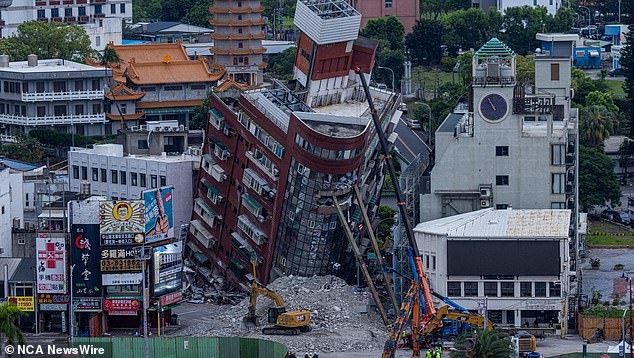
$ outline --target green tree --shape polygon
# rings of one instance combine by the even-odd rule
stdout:
[[[600,150],[582,145],[579,149],[579,197],[581,208],[585,211],[596,205],[602,205],[609,201],[614,205],[620,204],[621,190],[614,172],[614,162]]]
[[[0,305],[0,342],[3,353],[5,345],[9,345],[24,344],[25,342],[24,336],[20,328],[16,325],[16,321],[19,316],[25,314],[18,309],[15,305],[6,302]]]
[[[102,53],[97,53],[96,57],[98,61],[104,68],[104,72],[107,73],[108,66],[114,64],[118,64],[122,61],[120,57],[114,48],[110,46],[106,46]],[[124,118],[120,108],[119,103],[116,99],[113,89],[115,85],[111,80],[111,77],[105,76],[110,83],[108,83],[109,91],[113,98],[112,102],[116,105],[117,110],[121,117],[121,129],[126,127]]]
[[[389,68],[394,71],[394,79],[395,87],[398,88],[404,73],[404,69],[403,65],[405,58],[403,49],[392,49],[385,45],[386,41],[382,40],[379,45],[377,60],[377,65]],[[390,71],[375,68],[373,75],[377,82],[387,83],[391,88],[392,74]]]
[[[96,138],[84,136],[83,135],[75,134],[73,140],[73,134],[69,133],[65,133],[49,128],[37,128],[29,131],[28,136],[47,146],[66,149],[73,145],[79,147],[87,147],[90,145],[97,143]]]
[[[538,45],[536,38],[537,32],[543,32],[546,28],[546,24],[550,21],[549,16],[545,7],[535,7],[526,6],[522,7],[512,7],[506,9],[502,26],[503,33],[500,38],[512,49],[516,52],[523,55],[535,50]]]
[[[182,22],[193,25],[203,27],[210,27],[209,18],[210,20],[211,15],[209,11],[209,7],[214,3],[207,0],[198,0],[194,2],[187,12],[185,16],[181,20]]]
[[[597,148],[603,144],[604,140],[608,138],[614,131],[614,119],[613,114],[608,111],[604,106],[591,106],[581,108],[580,113],[580,141],[584,144],[592,147]]]
[[[395,225],[395,219],[396,211],[390,207],[385,205],[381,205],[378,210],[378,214],[379,222],[378,230],[379,240],[384,241],[386,237],[391,236],[392,227]]]
[[[287,49],[279,54],[270,56],[269,61],[267,67],[267,71],[275,76],[284,80],[289,80],[292,76],[293,66],[295,61],[296,53],[296,48],[292,47]]]
[[[405,31],[404,27],[398,18],[394,16],[386,16],[369,20],[365,28],[361,31],[361,35],[376,40],[386,40],[391,50],[404,50],[404,43]]]
[[[133,22],[146,21],[156,21],[160,20],[162,15],[161,10],[161,0],[133,0],[132,4],[133,6]]]
[[[414,64],[419,65],[423,65],[438,64],[442,58],[442,50],[441,48],[444,29],[442,22],[435,20],[426,20],[417,21],[411,33],[407,34],[406,39],[407,48],[411,50],[411,52]]]
[[[526,56],[516,55],[516,75],[518,82],[527,85],[534,84],[535,74],[535,65],[534,56]]]
[[[557,12],[554,17],[550,17],[548,22],[547,31],[555,33],[567,33],[573,27],[576,16],[576,13],[571,8],[562,6]]]
[[[488,15],[479,9],[473,8],[466,10],[459,10],[446,15],[441,18],[445,29],[444,39],[444,43],[449,46],[450,53],[454,53],[459,49],[467,50],[472,49],[476,49],[483,45],[490,36],[489,29],[489,22]]]
[[[200,129],[206,130],[209,116],[209,109],[211,92],[200,106],[196,106],[192,119],[189,124],[189,129],[195,130]]]
[[[630,121],[629,125],[630,131],[630,136],[634,138],[634,46],[629,45],[624,48],[620,62],[625,74],[625,89],[627,96],[627,101],[624,109],[626,117],[628,117]],[[624,36],[628,44],[634,44],[634,1],[624,1],[622,4],[622,8],[624,16],[622,17],[624,21],[628,26],[629,32]]]
[[[474,338],[467,338],[464,334],[456,340],[456,348],[459,350],[463,350],[467,348],[467,339],[475,340],[475,347],[467,354],[463,352],[451,352],[451,358],[464,358],[468,357],[487,358],[507,357],[511,356],[513,352],[513,348],[510,336],[506,332],[495,330],[490,331],[479,328],[475,328]]]
[[[83,62],[85,58],[92,56],[94,52],[91,46],[90,38],[84,29],[78,25],[70,25],[54,22],[49,23],[38,21],[29,21],[19,25],[15,36],[0,40],[0,49],[6,50],[12,60],[26,60],[28,54],[36,54],[41,59],[59,58]]]
[[[0,145],[0,156],[32,163],[38,163],[42,161],[43,153],[42,146],[38,141],[33,138],[18,134],[17,137],[18,139],[17,143],[4,144]]]

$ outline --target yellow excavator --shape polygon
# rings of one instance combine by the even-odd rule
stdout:
[[[257,317],[256,312],[257,298],[261,295],[271,300],[276,306],[268,308],[268,322],[274,325],[262,329],[262,334],[273,335],[297,335],[301,332],[309,332],[311,328],[310,312],[306,310],[286,311],[286,306],[283,298],[277,293],[263,286],[257,281],[255,263],[252,259],[253,273],[254,277],[251,284],[250,303],[247,316],[243,317],[243,322],[248,329],[254,328],[257,324]]]

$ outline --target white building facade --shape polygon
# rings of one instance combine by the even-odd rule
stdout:
[[[494,324],[518,327],[527,323],[531,326],[549,327],[562,321],[566,294],[570,293],[568,264],[569,260],[568,241],[568,232],[571,210],[507,210],[484,209],[477,211],[422,223],[415,228],[415,235],[432,289],[470,310],[483,312],[486,303],[489,318]]]
[[[62,22],[72,24],[78,24],[85,28],[91,39],[92,46],[96,50],[103,50],[108,41],[113,41],[117,44],[121,44],[122,36],[122,23],[132,23],[132,0],[96,0],[88,2],[87,0],[13,0],[9,7],[0,11],[1,37],[9,37],[16,34],[18,26],[25,22],[34,20],[46,22]]]
[[[496,8],[499,12],[504,13],[507,8],[528,6],[535,7],[540,6],[546,8],[549,14],[554,15],[556,14],[558,10],[562,5],[563,0],[472,0],[472,6],[480,8],[487,12],[490,7]]]
[[[124,155],[123,146],[119,144],[95,145],[93,149],[73,148],[68,155],[70,186],[71,191],[123,200],[128,199],[142,199],[142,191],[165,186],[174,186],[174,227],[189,223],[193,205],[193,183],[196,178],[201,156],[185,155]]]

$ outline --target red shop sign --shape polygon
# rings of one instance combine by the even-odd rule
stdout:
[[[120,299],[104,299],[103,304],[104,310],[109,311],[136,311],[140,308],[139,299],[126,299],[122,298]]]
[[[182,295],[181,290],[170,293],[169,293],[160,297],[160,303],[163,307],[173,303],[178,302],[182,300]]]

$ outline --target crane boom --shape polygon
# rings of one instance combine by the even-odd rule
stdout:
[[[380,145],[383,153],[390,177],[394,187],[400,215],[405,227],[405,232],[412,250],[414,265],[416,271],[414,277],[421,289],[424,302],[421,307],[425,317],[420,317],[423,324],[430,320],[436,311],[433,304],[431,292],[427,279],[427,277],[420,254],[417,243],[414,236],[413,228],[406,211],[406,205],[389,151],[388,144],[379,119],[370,91],[367,81],[360,67],[356,67],[355,72],[359,77],[366,95],[371,115],[379,140]]]

